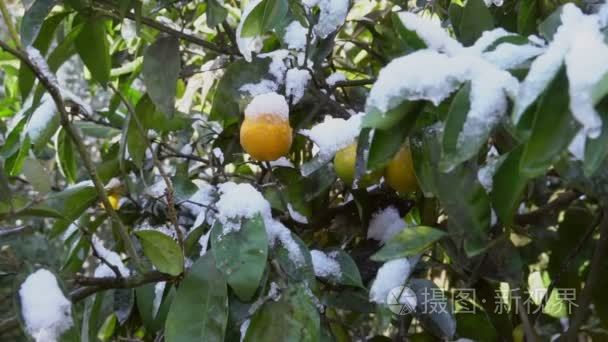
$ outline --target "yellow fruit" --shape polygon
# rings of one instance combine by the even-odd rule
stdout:
[[[119,202],[121,197],[120,194],[116,193],[111,193],[109,194],[108,195],[108,199],[111,205],[112,209],[116,210],[119,206]],[[101,204],[102,208],[105,208],[102,202]]]
[[[334,158],[334,169],[338,177],[345,183],[351,186],[355,178],[357,149],[357,143],[353,143],[337,152]],[[375,183],[381,178],[382,172],[380,171],[374,171],[363,176],[360,182],[359,186],[365,187]]]
[[[246,117],[243,122],[240,131],[240,142],[243,149],[255,159],[259,161],[273,161],[287,154],[291,148],[292,138],[292,130],[288,121],[277,115],[271,114],[262,114],[250,118]]]
[[[391,187],[399,192],[404,193],[412,192],[418,190],[418,185],[414,170],[412,157],[409,145],[405,144],[388,164],[385,173],[385,178],[387,182]]]

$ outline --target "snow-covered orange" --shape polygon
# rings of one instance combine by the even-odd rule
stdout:
[[[244,150],[254,159],[261,161],[273,161],[287,154],[291,148],[292,140],[292,129],[289,123],[289,112],[288,105],[284,97],[275,93],[266,93],[255,97],[245,109],[245,118],[241,126],[240,133],[240,143]]]

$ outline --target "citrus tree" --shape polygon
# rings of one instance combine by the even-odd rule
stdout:
[[[608,276],[608,161],[608,101],[608,6],[588,2],[562,3],[540,0],[455,1],[341,0],[63,0],[0,1],[3,24],[0,34],[0,302],[0,339],[47,341],[454,341],[606,340],[608,336]]]

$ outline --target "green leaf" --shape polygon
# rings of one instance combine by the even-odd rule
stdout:
[[[49,173],[42,165],[38,160],[31,158],[25,158],[23,165],[23,172],[25,177],[32,185],[34,189],[43,195],[51,191],[51,181],[49,177]]]
[[[42,209],[49,208],[61,214],[66,220],[74,220],[78,217],[91,205],[97,201],[97,194],[96,190],[92,184],[84,183],[80,183],[69,187],[62,191],[49,194],[46,200],[39,205],[34,207]]]
[[[30,139],[29,135],[26,134],[18,153],[14,156],[14,160],[12,162],[12,166],[9,174],[12,176],[17,176],[21,172],[23,165],[25,159],[29,153],[31,146]]]
[[[224,274],[228,283],[240,299],[244,301],[249,301],[255,293],[262,278],[266,265],[268,253],[268,242],[264,222],[260,214],[250,219],[245,219],[241,222],[239,230],[224,233],[224,226],[218,222],[213,228],[210,239],[213,253],[217,264],[217,268]]]
[[[236,60],[230,64],[219,82],[214,95],[210,116],[210,120],[222,121],[225,127],[238,122],[241,112],[239,100],[241,96],[240,88],[244,85],[250,83],[257,83],[265,76],[268,70],[270,59],[264,58],[254,58],[250,64],[244,60]]]
[[[217,0],[207,0],[207,8],[206,12],[207,18],[207,22],[208,26],[213,28],[221,23],[226,19],[228,12]]]
[[[367,165],[367,169],[372,170],[377,170],[382,168],[388,164],[402,146],[415,124],[420,112],[419,107],[414,107],[396,124],[388,130],[381,130],[377,129],[374,131],[368,157]],[[401,108],[402,106],[397,107]]]
[[[563,6],[561,6],[556,10],[543,21],[538,27],[538,31],[542,37],[548,41],[552,41],[555,34],[562,23],[561,20],[561,15],[563,10]]]
[[[28,120],[25,130],[26,134],[28,134],[30,138],[35,150],[39,151],[45,147],[45,146],[56,132],[60,125],[59,114],[52,98],[46,96],[41,103],[36,108]]]
[[[242,37],[250,37],[262,34],[271,30],[276,26],[287,13],[289,8],[287,0],[263,0],[249,13],[247,17],[240,19],[245,21],[242,27],[241,34]]]
[[[440,149],[439,142],[441,131],[435,128],[430,128],[416,135],[410,142],[416,175],[424,192],[434,194],[438,197],[446,212],[450,218],[448,228],[449,236],[456,241],[464,241],[465,252],[470,256],[480,253],[488,246],[488,231],[490,227],[490,217],[491,209],[488,195],[477,180],[477,173],[473,166],[466,163],[458,166],[449,172],[443,173],[438,170],[438,165],[440,157]]]
[[[99,330],[97,334],[97,338],[102,342],[109,341],[110,339],[113,335],[116,328],[117,323],[117,319],[116,315],[113,313],[107,317]]]
[[[304,264],[302,265],[296,264],[290,256],[289,251],[282,243],[275,244],[275,256],[282,268],[290,278],[298,282],[303,281],[307,281],[311,284],[314,282],[315,278],[311,255],[305,243],[295,234],[290,232],[291,236],[297,245],[304,258]]]
[[[109,80],[111,67],[111,59],[108,42],[106,36],[106,20],[98,17],[93,17],[85,21],[80,32],[74,42],[77,51],[86,67],[90,71],[93,78],[104,86]]]
[[[20,31],[21,39],[21,43],[25,46],[31,45],[36,39],[46,17],[54,6],[57,1],[55,0],[35,0],[24,14],[22,19]]]
[[[524,0],[519,3],[519,8],[517,12],[517,30],[519,34],[526,35],[536,34],[536,21],[539,15],[538,6],[537,0]]]
[[[173,36],[168,36],[160,35],[156,41],[145,50],[142,72],[144,83],[152,101],[155,103],[158,109],[169,117],[172,117],[174,113],[174,104],[177,91],[177,81],[181,68],[181,59],[179,49],[179,40]]]
[[[490,30],[494,28],[494,20],[488,8],[485,4],[483,0],[467,0],[462,12],[459,29],[460,35],[459,37],[461,42],[466,46],[473,45],[477,39],[481,36],[483,32]]]
[[[437,241],[445,236],[446,233],[437,229],[425,226],[419,226],[415,227],[409,227],[403,230],[392,238],[376,253],[371,258],[373,261],[388,261],[394,259],[412,256],[422,253],[424,251]]]
[[[68,183],[75,183],[77,176],[77,153],[74,146],[72,141],[62,128],[57,136],[56,147],[56,152],[57,150],[56,159],[59,167],[63,175],[65,176]]]
[[[336,254],[331,256],[337,261],[340,266],[341,273],[339,279],[336,279],[338,283],[343,285],[359,287],[364,288],[363,284],[359,270],[356,264],[350,255],[341,249],[338,249],[330,253],[334,253]]]
[[[280,299],[276,302],[272,300],[268,301],[255,313],[247,330],[244,342],[270,341],[283,341],[316,342],[320,340],[320,318],[317,310],[306,293],[302,286],[292,286],[282,291]]]
[[[127,149],[129,157],[133,160],[134,164],[140,169],[143,164],[147,146],[147,141],[148,137],[143,133],[147,131],[147,129],[145,117],[151,115],[155,111],[155,107],[149,96],[144,95],[137,104],[135,108],[135,117],[133,117],[131,113],[129,113],[123,127],[123,134],[121,140],[121,146]],[[127,155],[121,152],[121,158]]]
[[[417,318],[424,328],[427,331],[439,338],[451,341],[456,331],[456,323],[451,310],[451,306],[447,299],[447,295],[443,294],[441,289],[436,286],[431,280],[421,279],[411,279],[408,285],[416,295],[417,299],[417,304],[416,309],[417,313]],[[433,309],[434,308],[442,308],[441,310]]]
[[[162,232],[154,230],[140,230],[135,232],[135,233],[140,240],[144,253],[150,260],[157,270],[161,272],[176,276],[180,274],[184,271],[184,256],[179,246],[175,240]]]
[[[522,193],[524,190],[529,179],[526,175],[522,174],[519,167],[523,149],[522,145],[509,153],[496,171],[493,177],[493,185],[491,195],[492,205],[495,210],[498,217],[503,224],[510,224],[513,219],[513,214],[519,205]]]
[[[222,273],[218,270],[212,253],[207,253],[195,262],[179,288],[171,305],[165,325],[165,337],[167,342],[198,342],[202,341],[217,342],[223,342],[228,318],[228,302],[226,282]]]
[[[469,136],[459,139],[463,133],[463,129],[470,107],[470,99],[469,101],[471,86],[469,81],[458,92],[452,101],[445,125],[442,144],[442,158],[440,164],[441,170],[449,170],[476,155],[481,146],[485,143],[492,127],[484,127],[484,129],[477,131],[475,136]]]
[[[521,171],[528,176],[533,177],[541,174],[558,159],[560,155],[569,145],[579,128],[569,110],[568,82],[565,70],[561,70],[545,92],[541,99],[534,118],[531,135],[524,148],[520,163]]]
[[[162,329],[165,324],[168,313],[175,294],[174,286],[167,289],[170,285],[166,284],[163,293],[163,298],[158,308],[153,307],[156,296],[156,284],[150,283],[136,288],[136,303],[138,312],[147,331],[155,333]]]
[[[451,1],[448,8],[448,16],[454,30],[455,35],[460,39],[461,37],[460,27],[464,10],[463,5],[456,1]]]
[[[426,44],[418,35],[415,31],[408,30],[404,25],[398,14],[392,11],[391,16],[391,20],[393,25],[393,29],[397,32],[400,38],[406,45],[409,51],[414,51],[426,48]]]

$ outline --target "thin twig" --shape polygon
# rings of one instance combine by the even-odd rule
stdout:
[[[174,202],[175,194],[174,188],[170,178],[164,170],[162,165],[156,156],[155,152],[147,138],[146,132],[133,107],[123,94],[113,85],[109,82],[109,87],[117,94],[126,107],[130,116],[135,122],[139,132],[142,136],[145,143],[151,154],[153,162],[160,174],[166,186],[166,192],[167,208],[170,220],[173,224],[177,239],[180,245],[182,245],[184,239],[178,222],[177,213],[175,209],[175,200]]]

